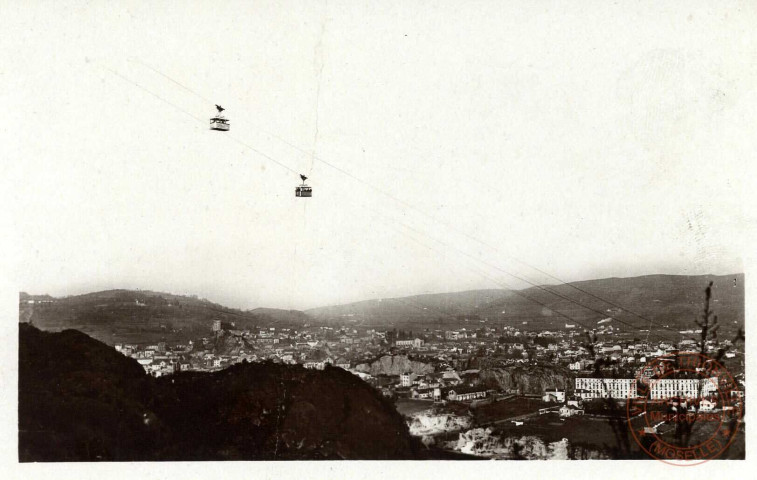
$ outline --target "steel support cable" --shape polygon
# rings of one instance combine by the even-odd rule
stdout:
[[[417,235],[425,236],[431,239],[447,248],[452,249],[464,256],[489,267],[521,280],[521,278],[506,271],[497,266],[483,260],[477,258],[455,247],[421,232],[414,228],[407,225],[400,221],[395,221],[407,229],[413,231]],[[551,307],[520,292],[505,284],[506,288],[511,291],[560,315],[567,319],[575,322],[591,330],[596,327],[589,327],[577,320]],[[546,289],[547,292],[557,296],[593,312],[605,316],[605,313],[579,303],[571,299]],[[639,330],[639,326],[633,325],[613,317],[609,317],[624,325],[634,330]],[[668,340],[671,339],[660,334],[655,334],[659,338]],[[490,277],[488,278],[498,284],[502,283]],[[493,305],[500,303],[496,301]],[[680,333],[675,331],[676,334]]]
[[[148,89],[140,84],[126,77],[115,70],[104,66],[102,67],[119,78],[139,88],[145,92],[165,103],[171,106],[177,110],[189,116],[203,125],[205,124],[205,120],[196,116]],[[295,174],[300,173],[283,163],[253,147],[240,139],[227,132],[224,132],[223,136],[228,138],[247,148],[257,154],[275,163],[285,169]]]
[[[363,180],[319,157],[312,152],[308,152],[298,146],[275,134],[261,129],[266,134],[274,138],[305,155],[317,160],[334,169],[367,186],[426,217],[435,222],[439,222],[458,233],[498,253],[502,252],[495,247],[475,237],[447,222],[427,213],[383,190]],[[611,301],[599,296],[561,279],[539,268],[508,254],[505,254],[508,258],[528,267],[560,283],[610,305],[625,311],[641,319],[654,324],[653,320]],[[211,103],[211,101],[183,84],[138,59],[133,59],[135,61],[201,99],[206,102]],[[523,280],[534,286],[538,286],[530,281]],[[545,291],[549,290],[544,287]]]
[[[262,132],[278,140],[301,153],[326,165],[348,177],[360,183],[433,221],[444,225],[459,234],[484,246],[496,252],[501,252],[497,248],[477,238],[447,222],[418,208],[386,191],[330,162],[307,151],[275,134],[261,129]],[[680,332],[655,322],[651,319],[578,287],[510,255],[504,254],[509,258],[541,273],[563,284],[603,302],[613,306],[644,320],[675,333]],[[537,284],[523,277],[511,273],[499,267],[486,263],[491,267],[520,280],[534,287],[599,314],[606,315],[605,313],[583,304],[576,300]],[[208,103],[212,103],[206,98],[179,82],[141,61],[135,60],[146,67]],[[231,135],[226,134],[233,140],[290,171],[297,174],[298,172]],[[109,69],[123,79],[130,82],[154,96],[202,122],[204,121],[162,98],[138,84]],[[631,325],[614,317],[608,317],[629,326]],[[631,328],[639,329],[638,325]]]
[[[498,280],[492,277],[476,268],[470,268],[502,288],[504,288],[514,294],[526,299],[543,307],[570,321],[574,322],[588,330],[594,330],[594,327],[590,326],[539,301],[515,289],[506,283]],[[425,236],[443,245],[448,248],[454,248],[437,239],[429,236],[401,222],[394,221],[407,229],[411,230],[417,235]],[[413,241],[426,248],[437,252],[442,253],[440,249],[436,249],[397,229],[394,229]],[[485,262],[475,258],[465,252],[455,249],[461,254],[475,261],[491,266]],[[390,222],[384,221],[385,224],[393,228]],[[639,328],[629,324],[625,324],[635,329]],[[495,305],[501,302],[496,302],[487,306]]]

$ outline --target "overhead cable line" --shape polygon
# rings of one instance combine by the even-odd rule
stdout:
[[[147,93],[196,120],[200,123],[205,124],[205,120],[190,113],[172,102],[169,101],[136,82],[108,67],[102,67],[121,79],[136,86]],[[226,132],[223,137],[227,137],[263,157],[275,163],[285,169],[295,174],[299,174],[300,173],[287,165],[248,144],[240,139]]]
[[[520,280],[524,280],[519,277],[504,270],[497,266],[483,260],[477,258],[455,247],[422,232],[400,221],[395,221],[407,229],[412,231],[419,235],[425,236],[431,239],[447,248],[454,250],[466,257],[495,269]],[[590,327],[572,317],[561,312],[548,305],[522,293],[521,291],[513,289],[510,285],[505,284],[503,286],[517,295],[542,306],[569,320],[581,325],[593,331],[596,327]],[[605,313],[592,308],[560,295],[552,291],[546,290],[547,292],[601,315],[605,316]],[[608,317],[634,330],[640,330],[639,326],[634,325],[611,316]],[[487,276],[491,280],[501,285],[503,282],[497,280]],[[656,334],[660,338],[667,339],[660,334]],[[506,300],[492,304],[504,303]],[[680,332],[674,331],[677,335]]]
[[[442,224],[469,239],[498,252],[497,248],[477,238],[449,223],[426,212],[338,166],[312,153],[307,151],[275,134],[261,130],[265,133],[307,156],[324,164],[358,182],[431,220]],[[629,313],[653,324],[653,320],[565,281],[525,262],[506,254],[510,258],[558,281],[563,284],[599,300]],[[483,262],[491,267],[520,280],[534,287],[599,314],[606,315],[605,313],[588,306],[576,300],[537,284],[523,277],[516,275],[488,262]],[[166,100],[137,83],[126,78],[113,70],[107,69],[121,78],[135,85],[159,99],[197,120],[204,123],[204,121]],[[204,101],[212,103],[206,98],[179,82],[141,61],[136,60],[141,64]],[[298,173],[286,165],[237,138],[229,135],[236,142],[294,173]],[[635,329],[640,328],[611,316],[609,317]],[[678,333],[674,330],[658,323],[659,327]]]
[[[273,133],[261,129],[261,131],[305,155],[322,163],[359,182],[364,185],[433,221],[440,223],[469,239],[474,241],[496,252],[500,252],[499,249],[446,221],[424,211],[384,190],[319,157],[313,152],[309,152],[295,144]],[[577,286],[513,256],[505,253],[508,258],[521,264],[586,295],[620,309],[643,320],[650,322],[650,326],[654,323],[652,319]],[[210,103],[211,101],[178,81],[136,58],[137,62],[204,101]],[[530,281],[520,278],[524,282],[548,292],[554,293],[546,287],[540,286]],[[559,294],[555,294],[563,298],[567,298]],[[660,324],[660,328],[667,328]]]
[[[568,320],[584,327],[587,331],[591,331],[595,330],[596,326],[590,326],[528,295],[514,288],[506,283],[496,279],[476,269],[472,269],[478,271],[479,274],[516,295],[541,306],[554,313]],[[439,240],[429,236],[401,222],[396,221],[401,225],[407,229],[412,230],[417,235],[425,236],[446,247],[454,249],[459,253],[478,262],[479,262],[494,268],[498,268],[480,260]],[[399,230],[395,230],[428,249],[441,253],[439,249],[434,248]],[[635,331],[639,327],[618,320],[618,322],[630,327]],[[487,305],[488,308],[506,301],[506,300]],[[664,336],[657,334],[660,339],[667,340]],[[391,224],[385,221],[386,224],[393,228]]]

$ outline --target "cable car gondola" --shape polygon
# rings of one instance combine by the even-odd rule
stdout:
[[[230,125],[228,119],[221,116],[217,116],[210,119],[210,130],[227,131],[230,129]]]
[[[312,197],[312,187],[305,184],[307,177],[301,174],[300,175],[303,182],[301,185],[296,187],[295,192],[296,197]]]
[[[219,105],[215,104],[218,111],[218,115],[210,119],[210,129],[213,130],[224,131],[228,131],[230,128],[229,120],[224,117],[221,113],[225,109]]]

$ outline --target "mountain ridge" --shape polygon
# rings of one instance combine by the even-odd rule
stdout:
[[[367,300],[304,310],[275,309],[262,307],[250,310],[234,309],[199,298],[152,291],[117,289],[59,298],[20,294],[20,319],[49,330],[77,328],[107,343],[142,336],[149,338],[174,337],[178,339],[207,334],[214,319],[241,329],[272,325],[288,326],[350,324],[362,327],[429,329],[508,325],[528,329],[565,329],[568,324],[576,328],[594,328],[601,319],[616,318],[618,327],[643,330],[658,324],[674,329],[691,326],[701,307],[704,288],[713,281],[713,305],[726,329],[732,326],[744,326],[744,274],[687,276],[681,275],[651,274],[634,277],[614,277],[551,285],[541,285],[520,290],[484,289]],[[23,303],[32,297],[45,298],[46,302],[40,305]]]
[[[613,277],[560,284],[535,286],[520,290],[480,290],[371,300],[306,310],[306,313],[323,322],[349,322],[401,328],[414,324],[429,328],[446,328],[450,325],[509,325],[529,329],[564,329],[566,323],[590,329],[596,327],[598,321],[610,317],[617,319],[616,326],[624,322],[640,329],[649,327],[650,322],[676,328],[693,325],[704,298],[704,290],[709,282],[713,281],[713,309],[720,310],[721,318],[742,326],[744,319],[744,274],[718,275],[679,275],[651,274],[634,277]],[[480,299],[489,296],[491,301],[476,305],[469,298],[468,305],[475,308],[452,310],[440,309],[438,300],[435,304],[423,302],[426,297],[460,296],[464,294]],[[402,314],[415,322],[398,322]]]

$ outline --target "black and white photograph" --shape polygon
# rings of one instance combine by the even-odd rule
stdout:
[[[744,475],[747,461],[747,333],[757,217],[751,205],[757,147],[757,3],[750,1],[280,1],[71,1],[0,2],[0,82],[3,222],[7,225],[1,284],[8,307],[3,331],[4,455],[19,479],[62,474],[64,478],[177,478],[258,476],[262,478],[488,477],[526,472],[587,477],[600,470],[649,478],[682,474],[691,478]]]

